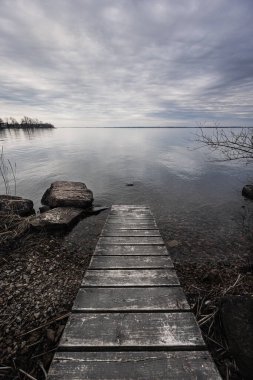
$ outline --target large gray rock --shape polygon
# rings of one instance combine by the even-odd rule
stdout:
[[[42,204],[50,206],[51,208],[60,207],[69,207],[86,208],[91,206],[93,201],[93,195],[92,191],[88,189],[84,183],[78,182],[62,181],[58,181],[51,184],[50,188],[46,190],[41,200]]]
[[[253,369],[253,296],[246,295],[244,296],[228,296],[223,298],[221,305],[221,318],[228,344],[229,349],[234,358],[243,378],[248,379],[252,379]]]
[[[79,218],[83,213],[83,209],[74,208],[70,207],[59,207],[52,209],[43,213],[38,216],[31,219],[30,222],[31,226],[37,229],[44,229],[42,228],[50,229],[61,228],[61,229],[65,228],[70,227],[76,222],[77,222]]]
[[[242,195],[248,198],[253,199],[253,185],[245,185],[242,190]]]
[[[22,197],[7,195],[0,195],[0,211],[6,213],[12,213],[16,214],[20,216],[28,216],[34,214],[35,214],[35,212],[33,208],[33,203],[31,200],[22,198]]]

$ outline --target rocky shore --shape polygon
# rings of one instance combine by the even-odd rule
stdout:
[[[2,292],[0,296],[0,375],[5,379],[28,379],[22,371],[28,373],[36,379],[45,379],[44,370],[48,369],[74,300],[81,281],[89,262],[107,215],[106,211],[98,215],[94,215],[80,221],[77,229],[70,232],[67,236],[61,232],[53,231],[48,232],[40,231],[30,231],[25,233],[11,249],[0,255],[0,263],[1,267],[0,278]]]
[[[0,295],[0,377],[7,380],[33,378],[39,380],[46,379],[46,374],[63,330],[73,302],[107,216],[105,208],[93,207],[93,194],[84,184],[61,181],[51,185],[42,198],[43,213],[36,215],[31,201],[17,197],[13,198],[4,196],[0,197],[0,212],[2,216],[0,226],[1,264],[0,281],[2,291]],[[239,254],[226,261],[222,260],[204,260],[196,262],[190,258],[177,261],[177,252],[188,248],[183,241],[179,241],[177,235],[161,225],[160,229],[171,255],[174,259],[177,272],[190,304],[195,314],[209,349],[224,379],[240,380],[243,374],[245,379],[251,368],[247,368],[239,355],[240,347],[230,342],[231,334],[224,330],[224,326],[235,322],[228,321],[226,314],[237,314],[239,306],[237,300],[233,312],[226,306],[232,296],[239,296],[249,302],[253,293],[253,285],[252,266],[248,256]],[[247,336],[242,335],[246,348],[246,341],[252,337],[244,325]],[[252,351],[248,350],[244,355],[251,362]],[[246,311],[240,311],[240,315],[245,315]],[[105,212],[94,215],[101,210]],[[71,229],[78,222],[75,228]]]

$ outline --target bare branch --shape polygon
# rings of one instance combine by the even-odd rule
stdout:
[[[253,132],[251,128],[243,128],[236,130],[224,130],[223,128],[217,127],[214,128],[212,134],[207,134],[203,127],[199,127],[199,131],[196,137],[196,141],[207,146],[212,150],[221,152],[223,159],[219,159],[214,161],[224,161],[243,160],[249,163],[253,161]]]

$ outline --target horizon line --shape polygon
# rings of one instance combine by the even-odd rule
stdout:
[[[195,128],[202,129],[227,129],[246,128],[253,128],[253,126],[204,126],[194,126],[196,127],[190,126],[189,127],[183,126],[172,127],[168,126],[158,126],[154,127],[146,126],[148,127],[142,126],[132,126],[124,127],[126,126],[120,127],[112,127],[108,126],[102,127],[97,126],[91,127],[80,127],[70,126],[68,127],[54,127],[56,128],[60,128],[62,129],[67,128],[86,129],[197,129]]]

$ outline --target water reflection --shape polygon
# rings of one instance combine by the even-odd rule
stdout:
[[[0,140],[3,141],[9,139],[15,139],[17,140],[22,139],[26,139],[30,140],[36,138],[48,135],[53,132],[53,130],[49,128],[23,128],[25,129],[17,128],[0,128]]]
[[[211,162],[209,150],[193,150],[192,130],[157,129],[65,129],[28,131],[4,131],[2,137],[6,156],[17,165],[17,186],[18,194],[33,199],[38,210],[43,192],[54,180],[73,180],[85,182],[94,192],[96,202],[101,204],[124,203],[149,204],[160,222],[160,228],[166,233],[170,227],[170,237],[181,236],[187,240],[187,235],[205,229],[205,239],[225,239],[229,236],[234,239],[241,229],[240,212],[246,201],[241,197],[241,187],[250,180],[251,172],[248,166]],[[125,185],[130,182],[134,183],[133,188]],[[4,191],[2,183],[0,191]]]

